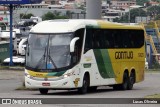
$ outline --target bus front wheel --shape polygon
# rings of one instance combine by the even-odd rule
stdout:
[[[39,89],[40,93],[44,95],[48,93],[48,89]]]
[[[84,94],[87,93],[88,90],[87,90],[89,86],[89,78],[86,74],[83,79],[83,83],[81,88],[78,89],[78,91],[80,94]]]

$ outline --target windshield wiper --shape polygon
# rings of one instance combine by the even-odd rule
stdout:
[[[46,45],[44,53],[41,58],[38,62],[38,65],[37,63],[36,68],[38,68],[43,60],[45,60],[46,56],[46,53],[47,47]]]
[[[57,71],[57,67],[55,63],[50,55],[50,49],[49,47],[49,52],[48,56],[49,58],[49,62],[50,60]]]

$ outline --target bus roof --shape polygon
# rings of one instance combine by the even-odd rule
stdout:
[[[41,22],[36,25],[32,28],[30,32],[33,33],[62,33],[73,32],[79,29],[87,27],[94,28],[99,28],[106,29],[104,28],[113,29],[143,29],[142,26],[136,25],[128,25],[117,23],[110,22],[101,20],[96,20],[80,19],[60,19],[58,20],[50,20]]]

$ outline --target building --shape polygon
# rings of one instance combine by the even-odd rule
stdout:
[[[59,1],[61,0],[44,0],[46,4],[59,4]]]
[[[130,7],[128,6],[136,5],[136,0],[122,0],[124,1],[118,0],[111,0],[110,3],[111,1],[110,5],[111,3],[110,8],[117,9],[125,9]]]
[[[160,3],[151,1],[147,3],[151,6],[156,6],[160,5]]]
[[[8,8],[4,6],[0,6],[0,11],[7,11],[8,9]]]
[[[119,18],[126,13],[124,12],[126,11],[112,9],[108,9],[108,11],[103,14],[102,19],[113,22],[115,18]]]
[[[0,22],[1,26],[0,24],[0,29],[4,30],[8,27],[7,26],[10,21],[9,12],[8,13],[8,8],[3,6],[0,6]]]
[[[23,5],[17,6],[18,9],[26,8],[27,9],[36,9],[43,8],[47,8],[48,4],[31,4],[33,5],[30,4],[27,4]]]

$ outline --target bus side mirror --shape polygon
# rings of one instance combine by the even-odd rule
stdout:
[[[72,39],[70,45],[70,51],[71,53],[75,51],[75,44],[78,39],[79,41],[79,37],[76,37]]]

